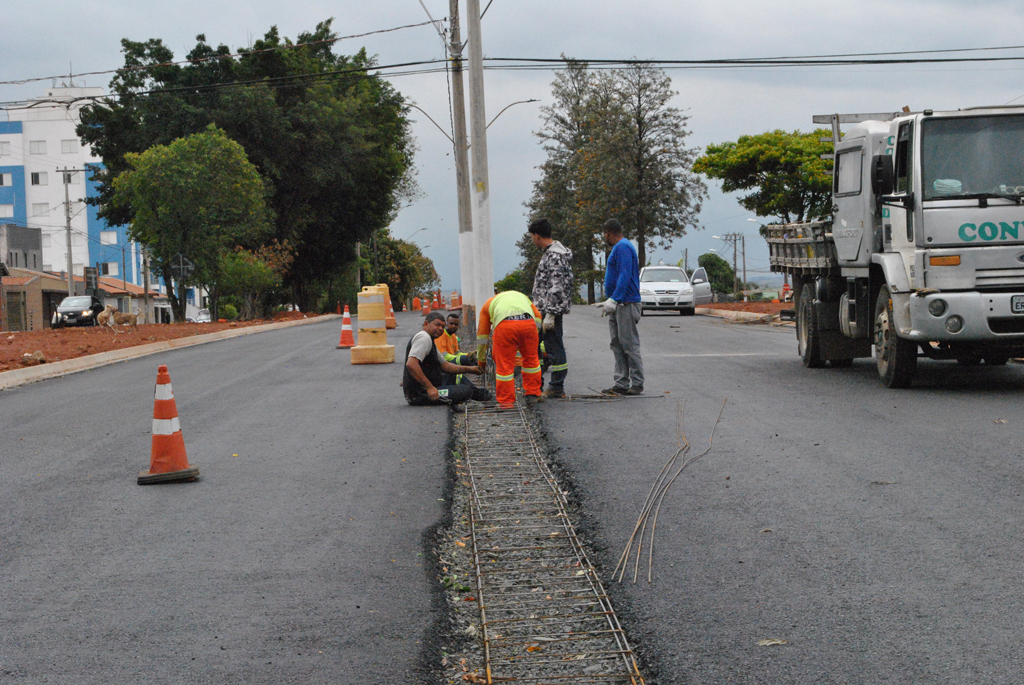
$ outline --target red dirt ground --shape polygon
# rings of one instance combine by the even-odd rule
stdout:
[[[25,357],[38,351],[44,355],[46,362],[54,362],[129,347],[180,338],[217,332],[226,329],[253,326],[269,323],[265,320],[243,322],[198,324],[194,323],[139,325],[135,331],[119,326],[117,335],[105,327],[61,328],[27,332],[0,332],[0,372],[37,364],[35,360],[28,361]],[[301,312],[282,312],[274,316],[275,321],[304,318]]]
[[[794,302],[775,303],[767,302],[747,302],[745,303],[714,303],[701,306],[711,309],[742,311],[762,314],[777,313],[785,309],[794,309]]]

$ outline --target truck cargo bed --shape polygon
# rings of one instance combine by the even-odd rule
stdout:
[[[835,245],[831,237],[832,222],[810,222],[764,226],[764,230],[769,249],[771,271],[799,275],[822,275],[838,271],[839,267]]]

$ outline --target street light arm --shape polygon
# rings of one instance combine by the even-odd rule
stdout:
[[[424,110],[418,106],[414,104],[410,103],[406,103],[408,106],[417,110],[424,114],[442,133],[454,146],[454,141],[452,137]]]
[[[540,101],[537,99],[530,99],[526,100],[514,102],[508,105],[504,108],[488,123],[486,128],[489,128],[497,119],[505,111],[515,105],[519,104],[535,102]]]

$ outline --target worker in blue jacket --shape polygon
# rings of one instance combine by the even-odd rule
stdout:
[[[610,346],[615,358],[614,385],[602,391],[606,394],[639,395],[643,393],[644,379],[639,337],[636,325],[641,319],[641,301],[639,289],[639,266],[637,253],[630,241],[624,239],[622,226],[617,219],[609,219],[602,226],[605,241],[611,248],[607,261],[604,287],[608,299],[595,305],[603,309],[603,315],[609,316]]]

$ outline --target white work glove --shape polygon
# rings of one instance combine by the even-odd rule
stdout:
[[[609,315],[615,312],[617,303],[614,299],[609,298],[603,302],[595,303],[593,306],[602,308],[602,316]]]
[[[556,324],[555,317],[552,313],[546,313],[543,318],[542,329],[544,332],[548,332],[554,329]]]

